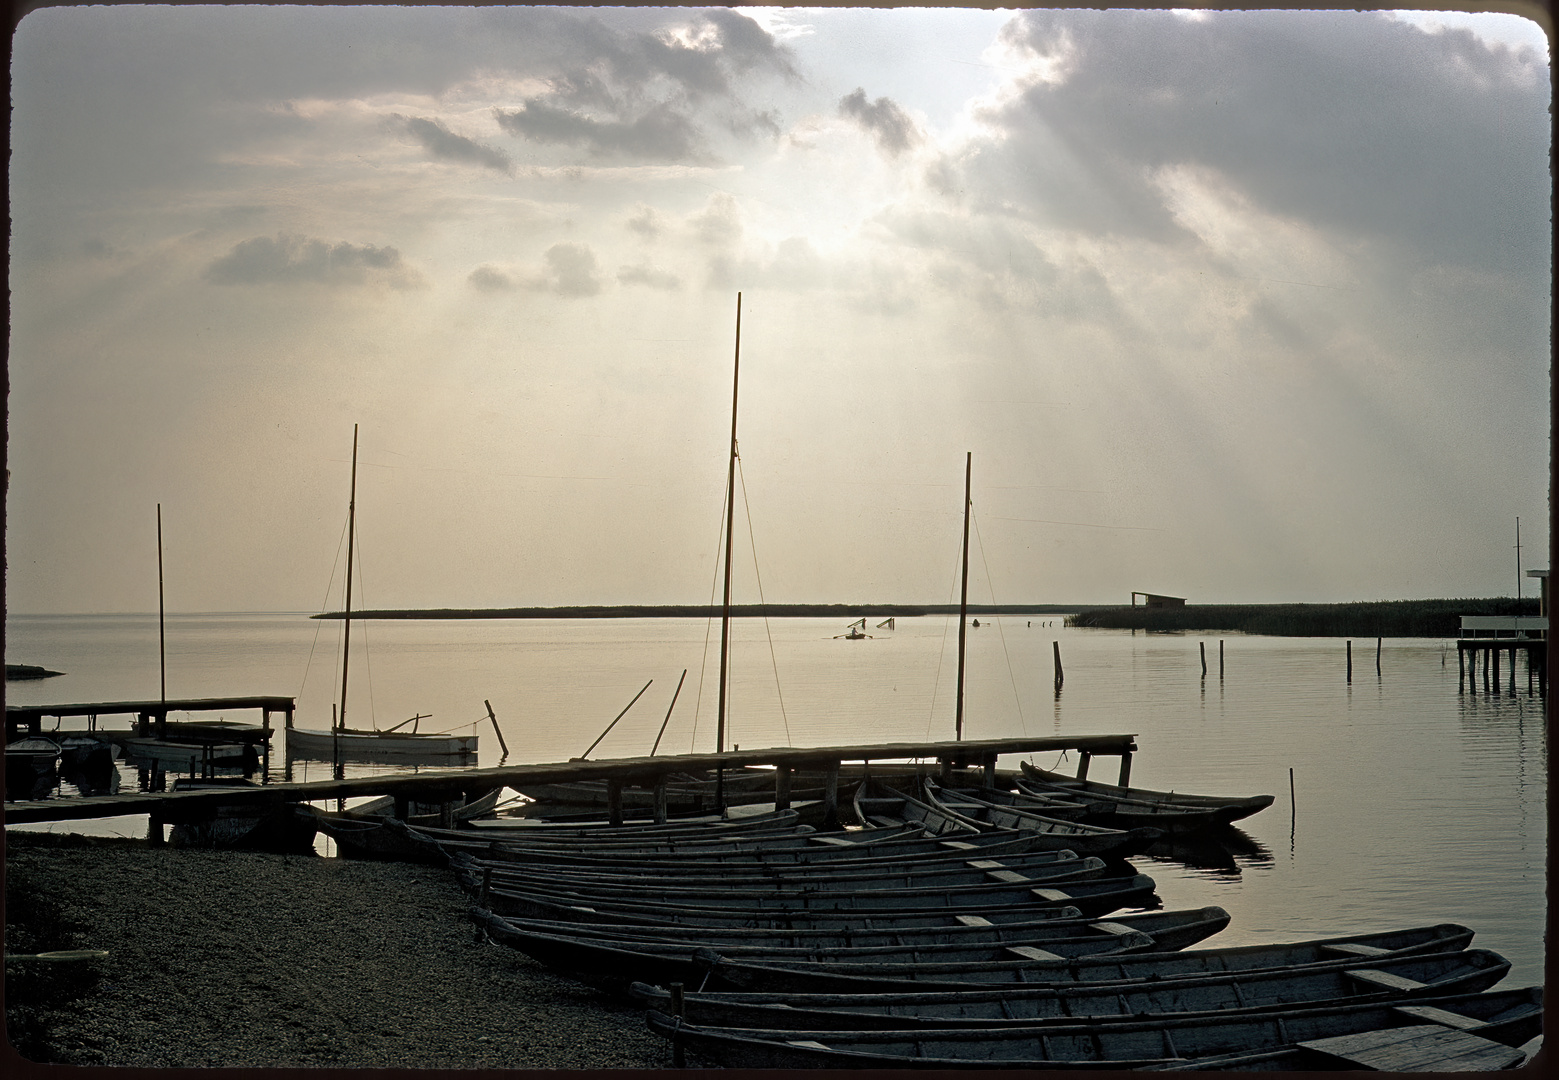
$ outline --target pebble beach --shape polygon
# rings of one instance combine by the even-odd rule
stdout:
[[[301,856],[149,846],[144,840],[8,831],[5,836],[6,954],[10,956],[62,949],[103,950],[108,954],[47,993],[28,983],[27,962],[6,964],[9,1045],[28,1061],[87,1066],[510,1069],[658,1069],[670,1066],[670,1048],[646,1028],[641,1008],[550,973],[520,952],[482,940],[469,919],[465,895],[448,872],[437,867]]]

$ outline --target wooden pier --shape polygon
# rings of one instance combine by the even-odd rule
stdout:
[[[624,787],[638,786],[656,790],[656,807],[664,807],[666,778],[671,774],[767,764],[776,768],[776,807],[788,807],[790,774],[798,770],[822,772],[825,778],[825,816],[837,807],[840,763],[909,760],[936,761],[944,775],[956,768],[980,767],[993,775],[998,755],[1070,750],[1081,754],[1080,773],[1094,756],[1120,757],[1120,784],[1129,782],[1131,755],[1137,749],[1134,734],[1059,736],[991,740],[760,749],[710,753],[459,769],[213,790],[153,792],[4,803],[6,825],[148,814],[154,824],[202,820],[215,814],[219,807],[252,806],[261,809],[293,803],[388,795],[395,798],[399,818],[410,801],[447,802],[500,787],[598,780],[607,780],[613,818],[621,817],[620,794]]]
[[[1476,694],[1481,668],[1483,692],[1493,694],[1501,693],[1501,661],[1508,661],[1508,693],[1516,694],[1516,655],[1525,652],[1529,689],[1546,696],[1547,617],[1492,617],[1462,616],[1461,635],[1458,640],[1458,688]]]
[[[28,735],[41,735],[42,718],[87,717],[89,732],[98,733],[97,721],[100,716],[132,716],[137,737],[169,738],[171,734],[183,738],[197,738],[210,734],[231,742],[240,731],[250,734],[264,732],[267,741],[271,730],[270,718],[273,713],[284,714],[290,727],[295,707],[295,698],[270,695],[232,697],[17,706],[7,704],[6,711],[6,742],[14,740],[25,727]],[[169,712],[218,712],[260,710],[263,718],[260,727],[223,722],[169,722]],[[253,736],[246,741],[260,741]]]

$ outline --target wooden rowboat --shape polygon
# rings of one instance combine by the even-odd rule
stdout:
[[[1293,943],[1091,957],[958,967],[950,964],[947,971],[924,965],[908,969],[880,964],[834,964],[711,959],[714,976],[724,988],[760,992],[825,993],[878,993],[989,989],[995,984],[1048,985],[1124,983],[1148,980],[1181,980],[1228,973],[1292,968],[1301,965],[1359,966],[1361,959],[1371,963],[1414,953],[1464,949],[1473,935],[1467,928],[1446,924],[1412,930]]]
[[[1275,1012],[1184,1017],[1160,1016],[1115,1023],[1029,1025],[1010,1028],[917,1029],[910,1031],[769,1030],[696,1025],[654,1010],[647,1014],[651,1028],[715,1065],[746,1068],[1012,1068],[1061,1069],[1177,1067],[1200,1058],[1232,1054],[1246,1056],[1307,1050],[1317,1043],[1315,1066],[1338,1065],[1337,1051],[1349,1036],[1407,1028],[1410,1042],[1422,1040],[1483,1052],[1485,1062],[1518,1063],[1522,1054],[1512,1049],[1542,1031],[1542,991],[1536,988],[1374,1003],[1296,1007]]]
[[[1041,1022],[1068,1022],[1081,1016],[1111,1022],[1151,1015],[1270,1010],[1308,1004],[1372,1001],[1390,998],[1441,996],[1480,992],[1497,984],[1510,969],[1509,961],[1487,950],[1463,950],[1371,962],[1367,968],[1321,965],[1242,973],[1220,973],[1193,979],[1109,985],[880,994],[780,994],[713,992],[686,993],[681,1001],[681,1017],[690,1023],[743,1028],[864,1030],[918,1027],[1011,1026]],[[661,1012],[672,1012],[670,991],[640,982],[630,987],[630,995]]]
[[[1272,795],[1238,796],[1204,795],[1113,785],[1092,780],[1083,780],[1039,768],[1027,762],[1020,762],[1022,790],[1049,795],[1065,795],[1100,802],[1117,803],[1117,813],[1133,814],[1140,810],[1153,808],[1186,811],[1213,811],[1217,823],[1227,823],[1244,818],[1270,806],[1276,800]]]
[[[769,948],[827,949],[956,944],[1008,945],[1060,941],[1116,940],[1133,935],[1151,936],[1154,951],[1180,950],[1204,940],[1227,926],[1231,916],[1220,907],[1151,912],[1115,916],[1106,921],[1079,918],[1031,920],[1017,923],[993,924],[983,921],[919,927],[770,929],[743,927],[718,928],[575,921],[530,920],[506,916],[506,922],[520,930],[627,941],[695,944],[724,951],[733,946],[761,946]]]

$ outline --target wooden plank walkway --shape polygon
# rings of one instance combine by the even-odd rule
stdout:
[[[289,727],[295,708],[294,697],[274,695],[248,695],[231,697],[34,705],[6,705],[6,741],[12,741],[24,727],[32,735],[40,734],[42,717],[89,717],[89,730],[96,730],[96,717],[103,716],[127,715],[136,717],[140,735],[147,735],[154,720],[158,737],[164,737],[169,726],[167,719],[169,712],[199,712],[261,710],[263,728],[269,730],[271,713],[284,713]]]
[[[199,815],[221,806],[274,804],[389,795],[424,802],[448,801],[467,793],[481,793],[496,787],[599,780],[651,787],[666,774],[770,764],[785,771],[801,769],[830,771],[843,762],[878,761],[910,759],[937,760],[945,769],[960,765],[994,768],[997,755],[1072,750],[1091,756],[1120,756],[1122,784],[1129,775],[1131,755],[1136,749],[1135,734],[1085,736],[1053,736],[1011,739],[759,749],[710,753],[443,770],[216,790],[133,793],[91,797],[5,802],[4,818],[7,825],[144,814],[166,819]]]

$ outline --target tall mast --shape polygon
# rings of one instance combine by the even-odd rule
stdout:
[[[972,452],[966,452],[966,478],[964,508],[962,554],[962,576],[958,646],[958,666],[955,723],[955,740],[961,740],[963,727],[964,683],[968,569],[970,508],[970,484],[972,468]]]
[[[355,478],[358,438],[358,426],[354,424],[354,432],[349,503],[348,554],[345,599],[345,619],[343,645],[342,681],[340,705],[335,724],[338,730],[346,729],[346,706],[347,680],[349,657],[351,597],[353,562],[353,543],[355,536]]]
[[[162,703],[168,704],[168,656],[167,643],[162,635],[162,502],[157,504],[157,671],[162,680]]]
[[[737,408],[739,381],[741,292],[737,299],[735,353],[733,365],[733,388],[730,451],[728,465],[728,495],[726,511],[724,583],[717,721],[717,753],[723,753],[725,736],[731,591],[732,549],[734,525],[734,484],[737,449]],[[723,767],[717,765],[716,805],[718,810],[723,812]]]

